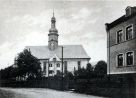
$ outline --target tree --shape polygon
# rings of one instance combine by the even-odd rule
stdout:
[[[86,77],[90,79],[92,77],[93,73],[93,67],[89,62],[86,67]]]
[[[20,53],[19,54],[17,58],[17,61],[18,75],[22,77],[26,76],[31,77],[39,77],[37,76],[41,75],[41,68],[39,60],[31,54],[31,52],[26,49],[22,52]]]
[[[99,61],[95,66],[94,72],[97,78],[98,77],[102,79],[107,73],[107,63],[104,61]]]
[[[86,67],[86,71],[88,72],[92,72],[93,71],[93,67],[89,62]]]
[[[86,78],[86,70],[83,66],[83,68],[81,68],[75,71],[74,74],[76,78],[82,78],[82,79]]]
[[[72,79],[74,78],[72,73],[71,72],[67,72],[67,75],[66,73],[65,78]]]
[[[7,79],[16,78],[17,76],[17,70],[18,72],[17,68],[12,67],[14,66],[10,66],[5,68],[0,70],[1,79]]]

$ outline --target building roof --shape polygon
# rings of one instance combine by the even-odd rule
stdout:
[[[49,59],[49,61],[54,61],[54,57],[55,59],[55,61],[62,61],[57,57],[56,53],[54,56]]]
[[[49,59],[53,57],[54,55],[54,53],[57,57],[62,58],[62,46],[58,46],[58,48],[53,51],[49,50],[48,46],[26,46],[25,50],[26,49],[30,49],[31,52],[33,56],[37,57],[39,59]],[[63,45],[64,49],[63,50],[63,58],[86,58],[90,59],[90,58],[87,54],[83,47],[81,46],[83,45]]]
[[[107,27],[107,31],[108,30],[123,22],[124,22],[136,16],[136,12],[133,12],[132,14],[128,16],[126,15],[124,15],[114,21],[110,23],[106,23]],[[133,8],[135,11],[136,9],[136,7],[130,7]]]

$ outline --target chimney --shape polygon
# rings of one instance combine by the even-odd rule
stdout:
[[[127,17],[135,13],[136,13],[136,7],[133,7],[129,6],[125,9],[126,11],[126,17]]]
[[[109,23],[106,23],[105,26],[107,33],[109,29]]]

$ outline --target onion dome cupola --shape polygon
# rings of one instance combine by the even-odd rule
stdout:
[[[50,50],[56,50],[54,49],[58,48],[58,38],[59,34],[58,36],[58,30],[56,28],[56,18],[54,16],[54,11],[53,13],[53,17],[51,19],[51,28],[49,30],[48,38],[49,36],[48,46]]]
[[[51,19],[51,27],[49,31],[49,33],[58,33],[58,30],[56,28],[56,18],[54,16],[54,11],[53,13],[53,17]]]

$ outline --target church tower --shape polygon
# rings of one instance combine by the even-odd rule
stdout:
[[[48,46],[50,50],[56,50],[54,49],[58,48],[58,38],[59,34],[58,36],[58,30],[57,30],[55,25],[56,21],[55,17],[54,16],[54,11],[53,13],[53,17],[51,19],[51,28],[49,29],[48,40]]]

